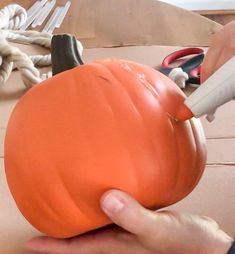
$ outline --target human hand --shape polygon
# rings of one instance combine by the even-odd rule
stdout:
[[[203,82],[232,57],[235,55],[235,21],[232,22],[224,26],[220,31],[215,34],[212,40],[211,44],[203,62],[201,70],[201,81]]]
[[[169,211],[153,212],[144,208],[136,201],[128,195],[120,191],[109,191],[101,198],[101,206],[103,210],[111,219],[114,223],[120,226],[120,228],[110,229],[69,239],[55,239],[48,237],[38,237],[31,240],[26,244],[26,249],[38,252],[52,254],[133,254],[166,254],[170,253],[179,254],[226,254],[232,244],[233,240],[224,232],[220,230],[216,222],[209,218]]]

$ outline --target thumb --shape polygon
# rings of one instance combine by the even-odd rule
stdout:
[[[107,192],[102,196],[101,201],[101,206],[103,210],[106,214],[114,223],[133,234],[138,235],[144,235],[149,234],[154,231],[153,226],[154,221],[156,221],[157,217],[155,213],[148,210],[143,207],[135,200],[127,194],[123,192],[116,190],[112,190]]]

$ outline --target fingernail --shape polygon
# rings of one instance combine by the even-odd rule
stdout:
[[[110,214],[111,212],[111,214],[119,212],[124,206],[124,203],[117,197],[112,194],[108,194],[103,200],[102,203],[102,207],[105,212]]]

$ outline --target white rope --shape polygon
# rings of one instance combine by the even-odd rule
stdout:
[[[38,55],[30,56],[31,61],[35,64],[33,65],[39,66],[37,67],[50,66],[51,64],[51,56],[49,53],[48,55],[42,56],[43,55]]]
[[[16,4],[13,4],[9,5],[0,10],[0,21],[1,19],[0,25],[0,29],[18,29],[26,22],[27,18],[27,13],[25,9],[20,6]]]
[[[185,72],[180,68],[173,68],[169,74],[168,77],[176,83],[180,88],[184,89],[186,85],[186,82],[189,78],[188,74]]]
[[[1,68],[0,69],[1,81],[5,82],[9,77],[10,73],[11,73],[13,68],[13,64],[15,64],[17,69],[20,71],[24,82],[27,87],[32,85],[30,84],[35,83],[33,84],[41,82],[40,77],[39,71],[35,68],[33,63],[27,55],[19,50],[19,49],[13,46],[10,46],[6,40],[2,37],[0,35],[0,51],[2,58],[1,62],[2,62]]]
[[[20,6],[16,4],[12,4],[7,6],[0,10],[0,82],[3,83],[7,81],[12,71],[16,68],[20,71],[23,81],[26,87],[30,87],[52,76],[52,72],[50,71],[47,73],[42,74],[37,70],[35,66],[42,67],[51,65],[51,55],[39,55],[29,56],[21,51],[17,48],[9,44],[9,42],[13,42],[27,44],[35,44],[50,49],[52,36],[51,34],[34,31],[20,31],[14,30],[19,28],[27,21],[27,13],[25,9]],[[83,47],[81,43],[77,40],[78,49],[80,54],[82,55]]]

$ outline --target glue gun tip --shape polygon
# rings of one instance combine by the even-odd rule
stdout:
[[[190,109],[184,104],[183,105],[179,107],[178,111],[176,112],[175,119],[178,121],[185,121],[190,119],[194,116]]]

